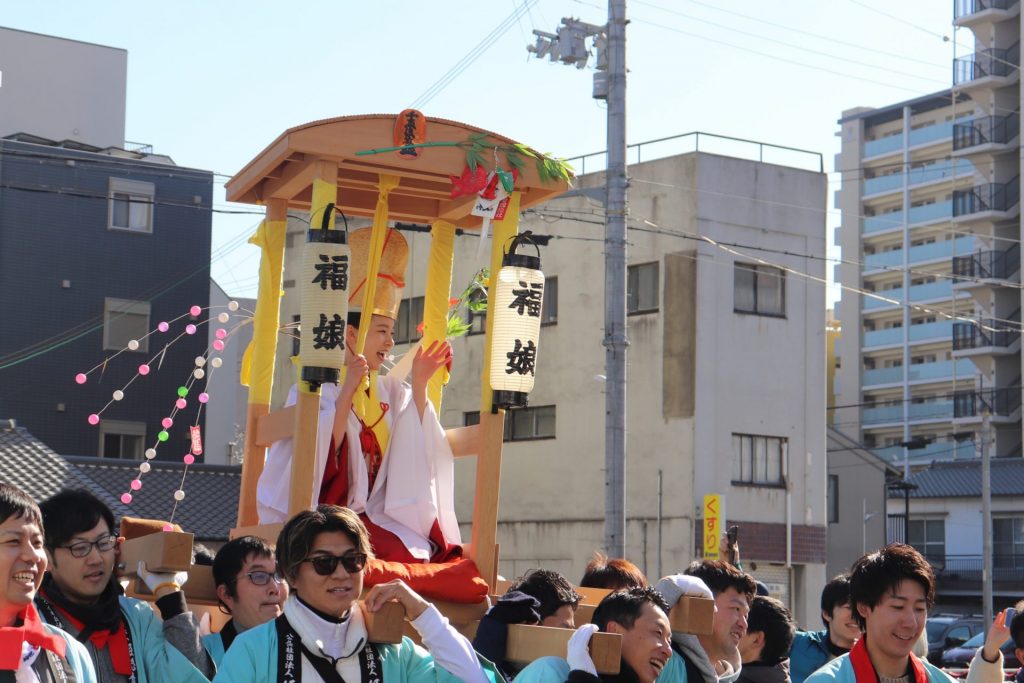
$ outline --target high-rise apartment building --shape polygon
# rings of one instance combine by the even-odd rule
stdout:
[[[910,464],[975,456],[984,412],[991,415],[993,456],[1021,456],[1021,360],[1019,72],[1020,0],[956,0],[955,24],[973,33],[976,52],[954,60],[952,89],[881,108],[848,110],[840,120],[842,147],[835,163],[843,182],[835,200],[843,218],[836,237],[844,258],[835,275],[845,288],[838,309],[844,332],[839,344],[834,425],[893,463]]]

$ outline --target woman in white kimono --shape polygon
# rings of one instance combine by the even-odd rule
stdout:
[[[436,608],[398,580],[374,586],[365,597],[366,610],[374,612],[389,600],[398,600],[404,607],[408,618],[421,637],[425,650],[406,638],[399,644],[368,644],[364,614],[355,604],[363,590],[363,568],[371,552],[367,531],[357,515],[348,508],[322,504],[315,509],[301,512],[286,523],[276,543],[278,565],[292,589],[281,617],[239,634],[225,656],[214,681],[256,683],[277,681],[314,683],[497,683],[502,680],[493,666],[478,659],[469,641],[452,628]]]

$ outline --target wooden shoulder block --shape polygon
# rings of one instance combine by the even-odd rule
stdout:
[[[603,598],[613,592],[607,589],[575,587],[574,590],[583,598],[581,602],[595,606],[600,603]]]
[[[367,610],[362,600],[358,604],[363,613],[366,625],[369,642],[379,644],[396,644],[402,642],[406,614],[405,609],[399,602],[391,601],[384,603],[378,611],[372,613]]]
[[[517,664],[527,664],[541,657],[547,656],[566,657],[568,640],[576,632],[571,629],[551,628],[547,627],[516,624],[509,626],[506,650],[506,659]],[[616,674],[620,672],[621,654],[621,635],[600,632],[593,635],[590,642],[591,657],[599,674]]]
[[[289,406],[259,417],[256,426],[255,445],[261,447],[268,447],[277,441],[292,437],[294,432],[295,412],[295,406]]]
[[[595,605],[580,603],[577,607],[574,617],[574,621],[577,627],[592,621],[594,610],[595,612],[596,607]]]
[[[446,436],[454,457],[460,457],[476,455],[480,452],[480,429],[479,425],[472,425],[470,426],[458,427],[446,430]]]
[[[713,622],[715,607],[715,602],[711,599],[688,596],[682,596],[671,609],[669,615],[672,631],[701,635],[712,635]]]
[[[230,530],[229,537],[232,540],[244,536],[256,536],[265,539],[272,545],[276,544],[277,539],[283,526],[282,522],[273,524],[255,525],[237,527]]]
[[[193,534],[184,532],[160,532],[125,540],[120,548],[120,562],[123,566],[123,576],[132,576],[136,574],[139,560],[145,561],[148,570],[157,573],[172,573],[180,571],[189,571],[192,566],[192,554]]]

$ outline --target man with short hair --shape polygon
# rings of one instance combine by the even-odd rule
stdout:
[[[264,539],[256,536],[243,536],[230,541],[219,550],[214,558],[212,570],[220,607],[232,616],[219,632],[202,637],[203,643],[215,666],[219,666],[224,655],[238,634],[279,616],[288,594],[287,585],[278,572],[273,546]]]
[[[516,678],[517,683],[592,683],[618,681],[631,681],[635,683],[653,683],[658,679],[672,655],[667,603],[662,595],[649,586],[614,592],[605,597],[594,611],[592,623],[581,626],[570,640],[566,659],[555,657],[544,657],[536,660],[522,670]],[[588,651],[589,641],[596,631],[621,634],[622,638],[620,673],[613,676],[599,676]]]
[[[792,683],[803,683],[807,677],[830,660],[847,653],[861,634],[859,625],[854,617],[850,603],[849,577],[845,574],[839,574],[827,583],[822,592],[820,602],[821,616],[825,629],[820,631],[800,631],[796,633],[789,656],[790,662],[790,676]]]
[[[747,632],[739,644],[742,666],[738,683],[790,683],[788,653],[792,644],[795,628],[794,622],[789,611],[781,601],[767,596],[754,596],[748,617]]]
[[[600,588],[614,591],[650,585],[647,578],[635,564],[624,558],[610,559],[604,554],[597,550],[587,565],[579,585],[588,588]]]
[[[932,567],[919,552],[909,545],[892,544],[858,559],[850,571],[850,595],[855,617],[863,633],[848,653],[832,660],[806,679],[808,683],[862,683],[866,681],[886,683],[949,683],[953,680],[941,670],[911,652],[925,627],[928,611],[934,605],[935,583]],[[1001,656],[994,662],[982,661],[982,657],[975,657],[967,680],[976,680],[979,675],[987,682],[994,675],[1001,677]]]
[[[139,576],[154,593],[163,623],[146,602],[124,597],[114,574],[118,537],[114,534],[114,515],[103,502],[85,490],[63,490],[41,504],[49,569],[35,602],[43,619],[66,630],[84,644],[96,668],[98,679],[104,683],[202,683],[213,670],[199,638],[198,621],[187,608],[181,586],[188,577],[184,572],[172,575],[151,573],[140,563]]]
[[[566,578],[558,572],[544,569],[535,569],[514,581],[506,593],[481,619],[473,641],[473,646],[476,651],[497,665],[506,679],[512,679],[520,668],[505,659],[508,626],[512,624],[537,624],[542,626],[575,629],[575,612],[581,599]]]
[[[665,577],[658,582],[657,588],[673,606],[681,596],[687,595],[714,599],[716,608],[713,620],[713,629],[711,635],[696,635],[678,632],[672,633],[672,646],[675,654],[666,671],[667,680],[695,683],[733,683],[740,676],[741,660],[738,647],[741,638],[746,634],[749,605],[756,592],[754,579],[725,561],[704,560],[691,563],[684,574]]]

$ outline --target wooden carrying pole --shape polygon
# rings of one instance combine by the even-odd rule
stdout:
[[[486,319],[486,330],[481,378],[480,426],[482,430],[481,447],[477,460],[472,532],[470,554],[482,577],[494,591],[497,578],[497,523],[499,500],[502,442],[504,427],[504,411],[500,409],[492,413],[492,391],[490,385],[490,358],[495,315],[488,315]],[[492,223],[493,230],[490,265],[490,281],[488,289],[488,301],[494,302],[497,283],[497,274],[500,269],[506,243],[518,233],[518,221],[520,206],[520,191],[511,193],[505,219]]]
[[[319,385],[313,386],[301,380],[298,384],[293,440],[294,450],[292,458],[289,499],[289,517],[307,509],[316,501],[317,493],[314,489],[321,389]],[[323,219],[323,213],[337,201],[337,164],[329,161],[319,161],[315,167],[315,175],[312,186],[312,199],[309,224],[313,225]]]
[[[246,418],[245,443],[237,518],[239,526],[257,525],[256,489],[265,462],[265,448],[256,441],[257,428],[260,418],[269,413],[280,315],[280,290],[282,283],[283,262],[287,227],[287,200],[274,198],[268,201],[266,218],[252,241],[261,247],[260,276],[260,291],[253,320],[253,338],[249,354],[249,392]]]

